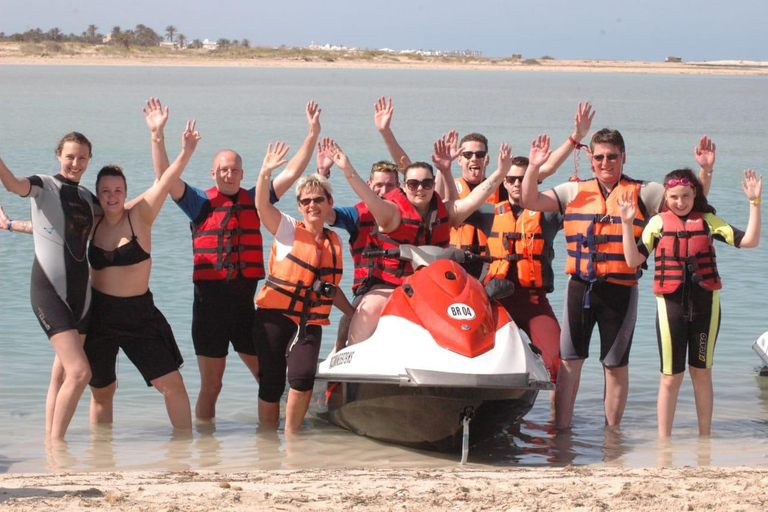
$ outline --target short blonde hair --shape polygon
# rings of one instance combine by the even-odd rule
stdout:
[[[307,189],[319,188],[324,190],[325,194],[328,199],[332,199],[332,187],[328,179],[321,175],[317,174],[313,174],[302,177],[297,183],[295,188],[297,200],[300,198],[302,192]]]

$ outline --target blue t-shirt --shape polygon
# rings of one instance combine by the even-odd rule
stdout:
[[[199,224],[210,215],[211,211],[210,201],[206,191],[190,185],[185,182],[185,189],[183,195],[176,203],[194,224]],[[269,191],[270,195],[270,203],[273,204],[279,200],[274,190],[272,181],[270,183]],[[246,191],[255,202],[255,186]]]
[[[359,210],[354,206],[351,207],[334,207],[333,209],[336,214],[336,219],[332,227],[338,227],[342,228],[348,232],[351,238],[357,237],[358,231]]]

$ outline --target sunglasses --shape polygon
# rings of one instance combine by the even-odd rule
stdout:
[[[431,190],[433,187],[435,182],[434,178],[426,178],[421,180],[411,179],[405,181],[405,184],[410,191],[416,191],[420,185],[422,189],[427,190]]]
[[[609,153],[611,154],[603,155],[593,155],[593,159],[598,162],[602,162],[605,158],[609,161],[613,161],[617,160],[620,156],[620,154],[614,153]]]
[[[474,154],[479,159],[484,159],[488,152],[486,151],[464,151],[460,153],[465,159],[470,160]]]
[[[683,178],[677,179],[673,178],[668,180],[664,186],[666,189],[674,187],[678,185],[693,187],[693,183],[687,178]]]
[[[516,183],[522,183],[523,179],[523,176],[505,176],[503,181],[507,184],[512,185]]]
[[[324,196],[314,196],[316,197],[307,198],[303,198],[298,200],[301,205],[304,206],[308,206],[312,203],[318,204],[322,204],[328,199]]]

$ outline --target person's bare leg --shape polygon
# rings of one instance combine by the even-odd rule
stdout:
[[[215,409],[217,400],[223,385],[223,376],[226,365],[226,357],[214,358],[198,355],[197,358],[200,375],[200,390],[196,404],[195,413],[196,418],[202,420],[209,420],[215,418]]]
[[[50,340],[62,365],[64,373],[64,380],[56,396],[51,427],[51,437],[57,439],[63,439],[73,416],[80,398],[91,377],[90,367],[86,356],[83,347],[85,337],[73,329],[53,335]]]
[[[280,406],[279,402],[267,402],[259,398],[258,403],[259,426],[277,430],[279,424],[280,412]]]
[[[352,318],[351,316],[343,315],[340,320],[335,345],[332,353],[338,352],[347,346],[349,338],[350,325]],[[364,295],[359,295],[354,298],[351,304],[356,309],[362,301]]]
[[[575,402],[579,387],[582,368],[585,360],[583,359],[575,360],[562,360],[558,374],[555,392],[555,426],[559,429],[565,429],[570,428],[572,421]]]
[[[167,412],[172,425],[176,429],[191,430],[192,426],[190,401],[180,372],[177,370],[151,381],[151,384],[164,396]]]
[[[349,332],[349,345],[359,343],[368,339],[375,331],[378,324],[381,313],[387,300],[394,290],[390,288],[385,288],[379,289],[375,288],[365,294],[356,309],[350,323]]]
[[[238,353],[239,356],[256,380],[259,383],[259,361],[258,356],[241,353]]]
[[[65,376],[63,367],[57,355],[55,357],[52,365],[51,378],[47,394],[46,403],[46,434],[50,436],[52,429],[54,412],[56,399],[60,388],[64,381]]]
[[[658,434],[660,438],[667,438],[671,436],[672,429],[679,392],[683,379],[684,373],[669,375],[661,374],[660,381],[657,404]]]
[[[117,381],[103,388],[96,388],[91,385],[90,424],[109,424],[113,423],[113,400],[117,387]]]
[[[605,418],[605,424],[610,427],[618,427],[620,425],[627,402],[629,386],[628,366],[618,367],[612,367],[604,366],[605,383],[604,396]]]
[[[689,371],[694,389],[694,393],[700,436],[709,436],[711,433],[711,426],[713,411],[713,396],[712,369],[702,369],[689,366]]]
[[[311,397],[313,391],[298,391],[293,389],[289,389],[288,397],[286,407],[286,414],[285,433],[296,433],[300,430],[302,422],[307,412]]]

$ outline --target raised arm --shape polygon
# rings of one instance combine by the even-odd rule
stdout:
[[[381,96],[374,105],[374,119],[376,127],[383,139],[387,149],[393,161],[401,170],[410,165],[411,160],[397,141],[390,127],[393,113],[392,99]]]
[[[498,162],[498,168],[479,185],[467,196],[462,199],[451,201],[446,201],[445,205],[449,213],[451,226],[456,228],[463,223],[466,218],[479,208],[492,193],[497,190],[504,177],[508,172],[512,165],[513,156],[509,144],[503,143],[500,147]]]
[[[167,196],[173,187],[180,181],[180,177],[196,148],[201,135],[195,129],[196,121],[187,121],[185,130],[182,135],[182,150],[176,159],[141,197],[135,204],[143,220],[149,224],[153,223],[164,203]]]
[[[716,155],[716,146],[708,136],[704,135],[700,140],[698,146],[695,147],[694,152],[696,160],[700,167],[699,176],[699,180],[702,185],[704,195],[707,197],[710,190]]]
[[[639,252],[634,234],[633,224],[637,213],[637,205],[631,192],[626,192],[618,202],[622,225],[622,242],[626,263],[631,267],[639,267],[647,258]]]
[[[255,200],[261,223],[273,236],[276,233],[282,217],[280,211],[270,202],[269,185],[273,171],[288,162],[285,158],[290,148],[283,142],[275,142],[274,145],[269,143],[257,181],[255,193]]]
[[[31,184],[27,178],[16,178],[0,158],[0,179],[5,189],[12,193],[22,196],[27,196],[30,192]]]
[[[458,155],[458,133],[453,130],[446,135],[444,135],[433,144],[434,153],[431,157],[432,162],[437,170],[435,185],[435,191],[445,200],[458,200],[458,194],[451,171],[451,166],[452,162]]]
[[[142,110],[150,133],[151,150],[154,172],[157,180],[159,180],[163,174],[169,168],[170,164],[166,148],[164,136],[164,129],[169,117],[169,107],[163,107],[159,98],[150,98]],[[184,183],[179,178],[171,184],[170,195],[176,201],[180,200],[184,192]]]
[[[539,179],[539,169],[547,160],[550,156],[549,145],[549,137],[546,135],[539,135],[538,138],[533,140],[531,144],[531,150],[529,156],[529,163],[522,183],[521,204],[527,209],[540,212],[554,211],[558,211],[560,207],[559,203],[553,191],[539,192],[538,187]]]
[[[362,180],[349,161],[347,156],[333,140],[329,139],[328,145],[324,149],[333,158],[334,162],[343,173],[345,177],[354,191],[366,205],[373,216],[382,232],[387,233],[395,229],[400,223],[401,219],[399,211],[396,205],[379,197],[376,193],[371,190],[366,183]]]
[[[32,234],[32,224],[31,220],[11,220],[0,205],[0,230],[6,230],[16,232],[20,232],[28,234]]]
[[[744,179],[742,182],[742,187],[750,203],[748,224],[744,236],[741,241],[740,247],[745,248],[753,248],[758,246],[761,228],[761,214],[760,210],[762,181],[762,174],[758,179],[753,169],[749,169],[744,172]]]
[[[539,182],[554,174],[565,161],[572,153],[574,149],[581,147],[581,141],[586,137],[589,132],[595,113],[589,101],[578,104],[574,120],[574,131],[559,148],[552,152],[551,156],[541,168],[539,172]]]
[[[321,131],[320,118],[321,110],[318,104],[312,100],[305,106],[305,111],[309,127],[309,131],[307,136],[297,152],[290,160],[287,164],[286,169],[282,172],[274,179],[273,186],[275,193],[278,198],[282,197],[292,186],[305,170],[310,161]]]

